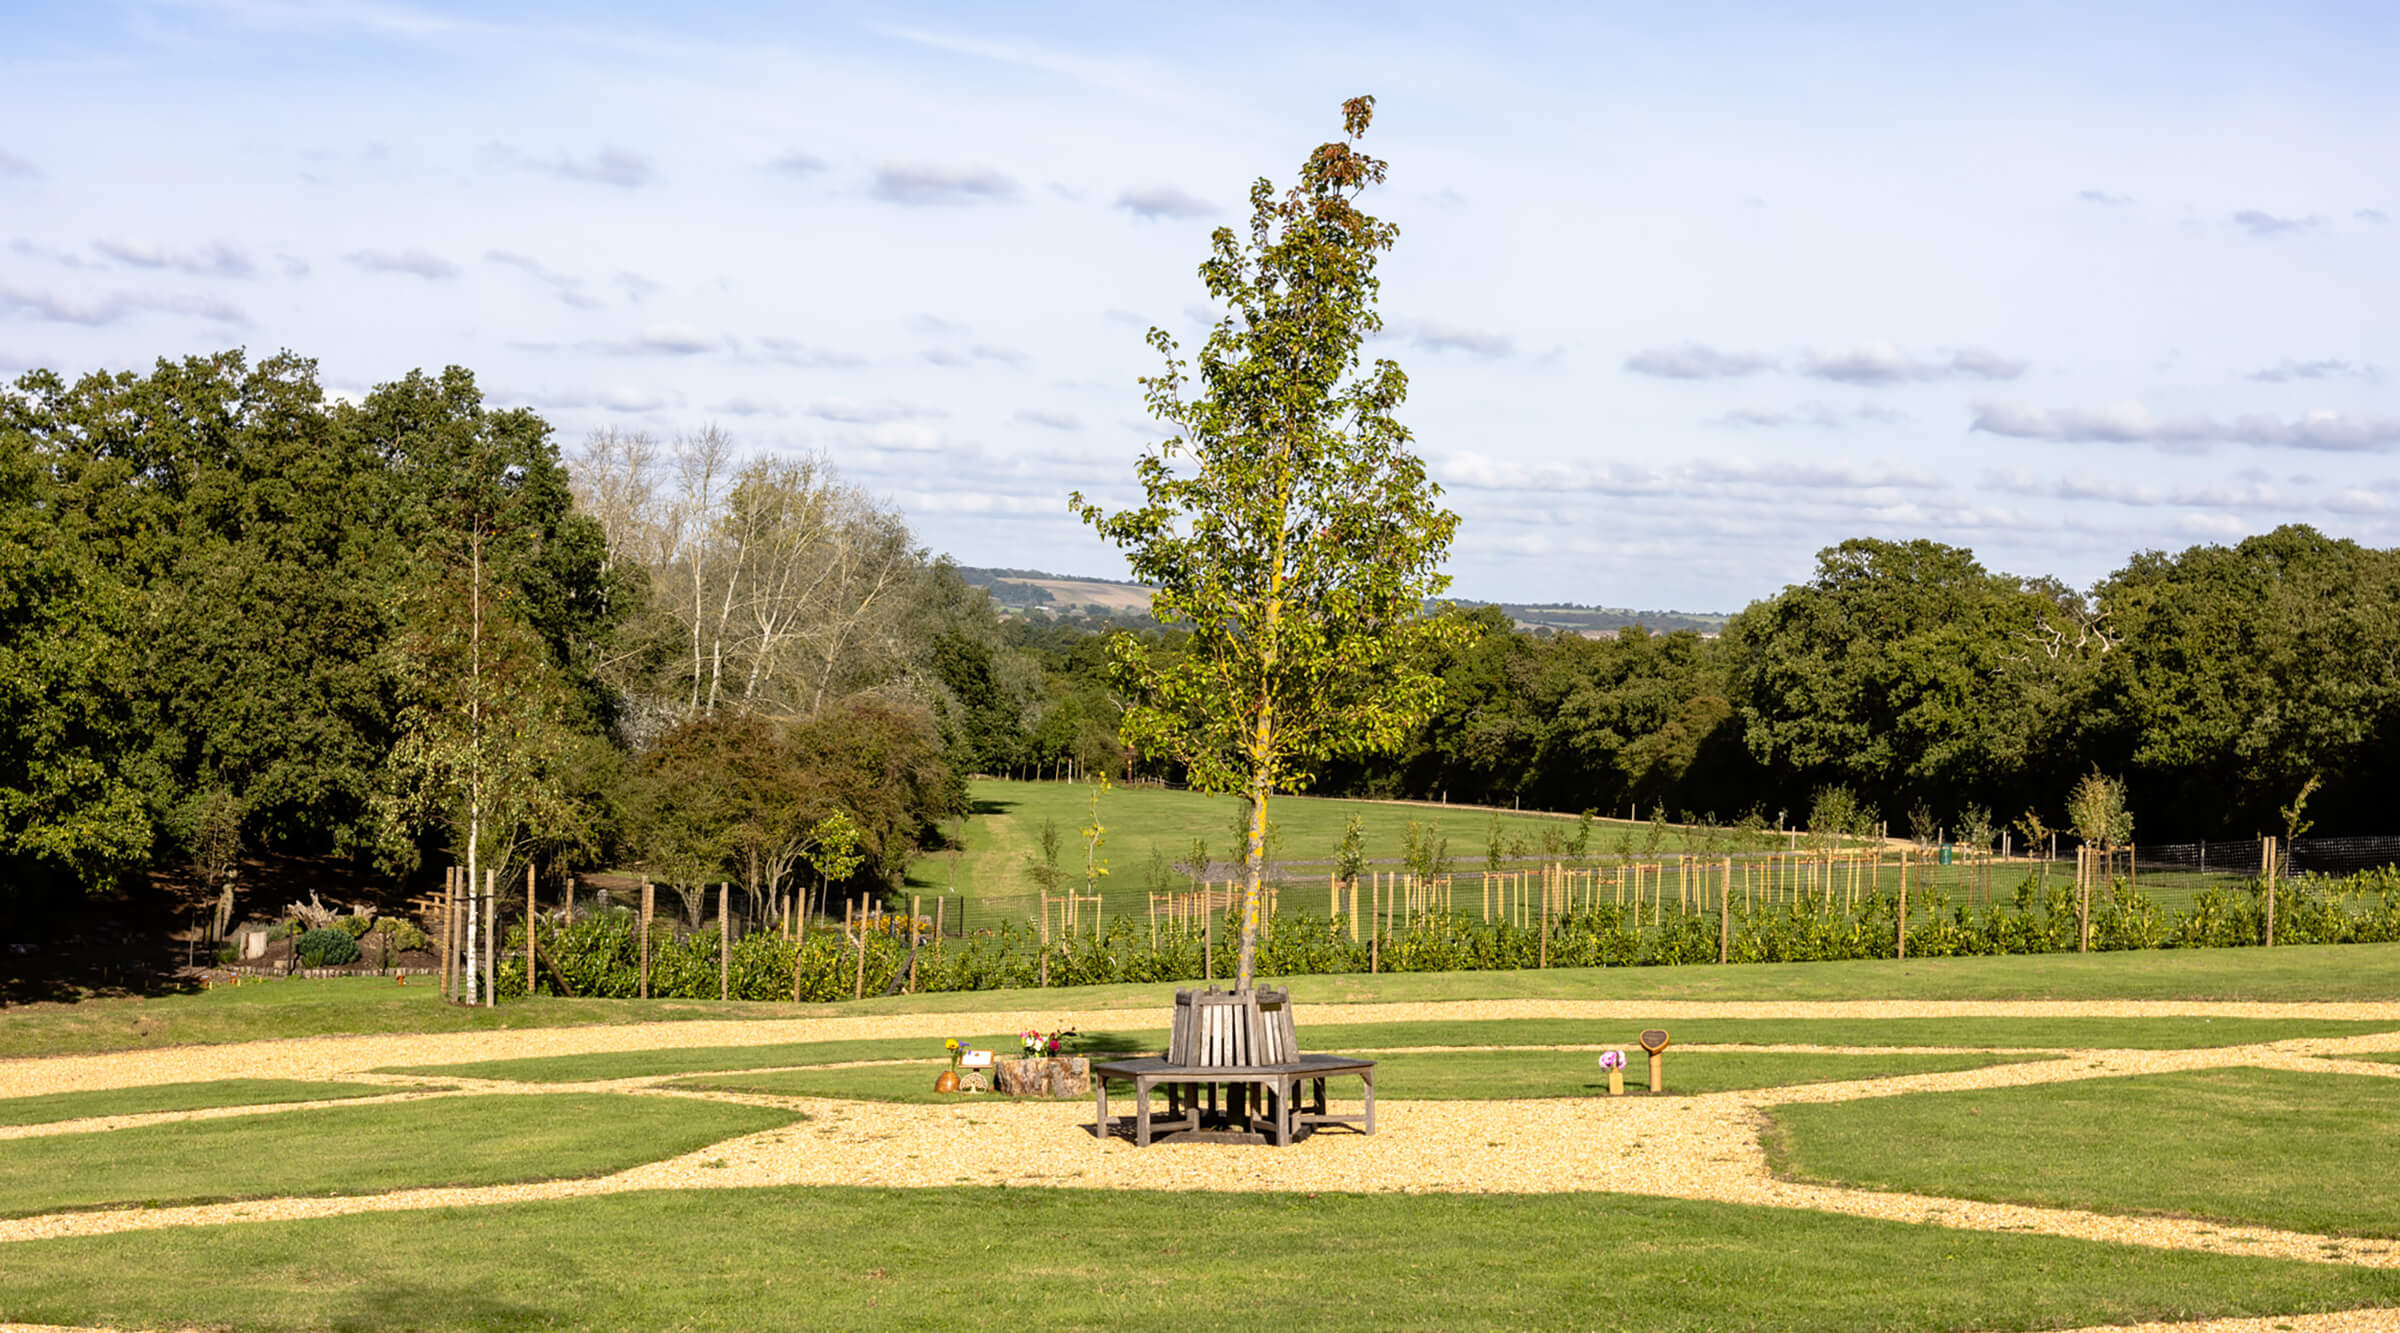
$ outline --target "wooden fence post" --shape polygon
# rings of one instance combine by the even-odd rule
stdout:
[[[2273,835],[2263,839],[2263,857],[2266,888],[2265,931],[2264,947],[2273,948],[2275,941],[2276,894],[2279,855],[2278,840]]]
[[[457,867],[452,866],[445,869],[441,902],[440,945],[440,995],[446,1001],[453,999],[455,942]]]
[[[1898,854],[1900,863],[1896,918],[1896,959],[1905,960],[1908,892],[1908,874],[1911,858],[1909,851],[1903,850]]]
[[[2090,933],[2090,906],[2094,859],[2093,850],[2087,846],[2079,849],[2078,856],[2077,890],[2078,912],[2078,953],[2088,953]]]
[[[485,872],[484,895],[482,910],[485,947],[482,958],[483,999],[485,1007],[496,1007],[497,921],[497,909],[496,868],[487,868]]]
[[[1211,907],[1212,894],[1207,890],[1207,883],[1204,879],[1200,905],[1203,919],[1204,947],[1204,978],[1213,982],[1213,929],[1215,914]]]
[[[536,886],[534,866],[529,862],[526,879],[526,906],[525,929],[527,934],[525,964],[526,994],[529,999],[534,995],[536,961],[535,954]]]
[[[920,938],[920,896],[912,895],[910,901],[911,907],[909,920],[910,942],[906,988],[908,993],[915,994],[917,981],[917,951]]]
[[[1733,871],[1733,861],[1729,856],[1723,863],[1723,876],[1719,891],[1720,923],[1720,937],[1719,964],[1729,963],[1730,937],[1730,889],[1732,885]]]
[[[1539,955],[1537,966],[1546,970],[1549,950],[1551,893],[1552,889],[1545,869],[1542,890]]]
[[[655,886],[645,878],[642,884],[639,926],[640,934],[638,954],[639,980],[639,998],[648,999],[650,992],[650,930],[654,907]]]
[[[854,999],[863,999],[864,978],[867,950],[867,913],[865,901],[861,899],[858,903],[856,913],[858,955],[856,965]],[[1044,960],[1046,968],[1046,950]]]
[[[721,882],[719,887],[720,983],[720,1001],[730,999],[730,965],[729,882]]]

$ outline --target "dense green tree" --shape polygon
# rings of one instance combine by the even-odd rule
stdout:
[[[2197,546],[2177,554],[2143,553],[2097,590],[2112,644],[2097,703],[2114,735],[2095,760],[2109,767],[2128,760],[2152,810],[2168,812],[2187,829],[2240,836],[2277,830],[2280,810],[2313,776],[2324,786],[2311,810],[2344,827],[2385,831],[2394,826],[2392,767],[2400,752],[2400,552],[2369,549],[2295,524],[2228,546]]]
[[[1733,700],[1748,748],[1784,793],[1836,782],[1887,808],[1901,808],[1908,797],[1929,797],[1952,809],[1958,797],[2016,780],[2028,749],[2048,739],[2028,734],[2020,689],[2003,676],[2041,624],[2046,602],[2017,580],[1988,572],[1965,550],[1921,539],[1902,543],[1858,538],[1820,552],[1816,578],[1744,610],[1726,630]]]

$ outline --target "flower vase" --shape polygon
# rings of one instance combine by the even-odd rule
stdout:
[[[1621,1068],[1608,1070],[1608,1091],[1610,1096],[1624,1096],[1623,1072]]]
[[[934,1089],[937,1093],[956,1093],[959,1089],[959,1076],[956,1068],[943,1071],[937,1078]]]

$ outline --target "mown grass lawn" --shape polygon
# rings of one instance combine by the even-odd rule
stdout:
[[[200,1109],[332,1100],[388,1094],[396,1090],[390,1087],[358,1083],[263,1079],[232,1079],[0,1099],[0,1126],[30,1125],[78,1119]]]
[[[2042,1204],[2117,1213],[2163,1213],[2329,1234],[2400,1237],[2400,1159],[2390,1148],[2400,1117],[2400,1085],[2382,1078],[2235,1068],[2069,1082],[1981,1092],[1924,1093],[1832,1105],[1774,1107],[1768,1145],[1775,1168],[1793,1177],[1978,1200]]]
[[[794,1121],[790,1112],[698,1100],[596,1094],[465,1096],[369,1106],[315,1108],[250,1116],[0,1141],[0,1217],[124,1204],[157,1205],[293,1195],[364,1194],[418,1186],[491,1184],[600,1175]]]
[[[2400,1304],[2400,1273],[1898,1224],[1817,1213],[1626,1196],[1261,1195],[1008,1189],[892,1190],[821,1188],[648,1193],[523,1205],[146,1232],[8,1245],[0,1319],[90,1326],[389,1329],[1123,1328],[1190,1326],[1639,1329],[1669,1333],[2017,1330]]]
[[[1316,976],[1280,980],[1303,1005],[1526,998],[1621,1001],[2080,1000],[2122,999],[2275,1002],[2400,1000],[2400,943],[2248,949],[1715,966]],[[442,1032],[708,1019],[754,1019],[884,1014],[1163,1008],[1175,987],[1167,983],[943,993],[821,1005],[752,1002],[599,1000],[537,997],[486,1010],[442,1004],[430,983],[401,988],[377,979],[300,979],[144,999],[116,998],[18,1006],[0,1024],[0,1058],[335,1034]]]

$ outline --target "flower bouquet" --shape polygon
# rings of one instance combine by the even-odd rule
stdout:
[[[1608,1075],[1609,1096],[1624,1096],[1623,1071],[1626,1065],[1626,1057],[1622,1051],[1611,1049],[1600,1054],[1598,1061],[1599,1066]]]

